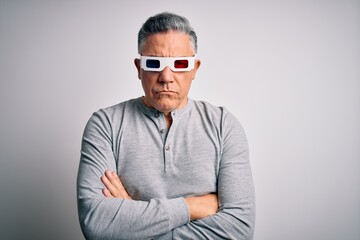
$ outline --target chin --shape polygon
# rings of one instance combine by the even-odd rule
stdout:
[[[157,104],[156,109],[161,112],[165,113],[170,112],[176,109],[176,106],[170,105]]]
[[[163,112],[170,112],[176,109],[178,105],[173,101],[172,101],[169,99],[157,99],[154,103],[153,107],[155,107],[158,111]]]

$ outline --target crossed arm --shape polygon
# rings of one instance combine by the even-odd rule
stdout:
[[[188,207],[191,221],[204,218],[216,213],[218,209],[218,200],[216,194],[207,194],[202,196],[186,197],[184,198]],[[105,197],[112,198],[128,199],[132,200],[132,199],[127,192],[118,176],[116,172],[112,172],[107,170],[101,178],[102,183],[107,187],[102,190]]]
[[[150,238],[165,239],[252,239],[254,229],[255,213],[254,191],[248,157],[247,143],[241,128],[237,125],[227,131],[232,134],[224,137],[226,145],[222,151],[222,157],[217,178],[217,193],[194,197],[156,198],[144,201],[131,199],[122,185],[117,175],[105,169],[117,170],[116,162],[112,148],[111,128],[107,126],[105,118],[96,114],[89,122],[83,136],[81,159],[79,167],[77,187],[79,218],[84,235],[88,239],[146,239]]]

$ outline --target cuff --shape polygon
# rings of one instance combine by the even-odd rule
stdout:
[[[166,206],[169,218],[169,232],[173,229],[188,223],[190,222],[189,210],[184,198],[180,197],[182,198],[168,199],[166,201],[165,206]]]

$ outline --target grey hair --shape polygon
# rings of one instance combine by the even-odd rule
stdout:
[[[182,32],[189,35],[193,49],[197,54],[197,36],[195,32],[186,18],[172,13],[167,12],[163,12],[148,18],[146,22],[142,26],[138,34],[138,53],[140,54],[148,36],[158,33],[166,32],[171,30],[175,31]]]

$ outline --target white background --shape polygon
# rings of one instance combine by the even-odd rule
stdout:
[[[143,94],[132,59],[137,56],[137,33],[143,22],[150,16],[163,11],[170,11],[186,16],[196,30],[199,40],[199,56],[202,60],[202,65],[193,84],[190,97],[226,107],[236,115],[246,130],[251,150],[251,163],[255,182],[257,201],[256,240],[319,240],[349,240],[360,239],[360,2],[355,0],[221,1],[97,1],[93,0],[73,1],[0,0],[0,172],[0,239],[83,239],[77,218],[76,197],[76,177],[79,160],[81,138],[84,127],[93,111]]]

